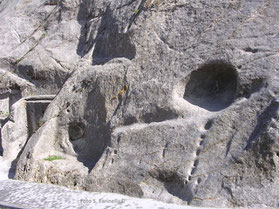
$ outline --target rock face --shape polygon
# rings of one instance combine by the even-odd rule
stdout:
[[[63,0],[47,1],[1,0],[0,5],[0,59],[1,87],[0,108],[10,108],[11,115],[3,114],[1,145],[4,157],[8,155],[16,170],[15,179],[51,183],[88,191],[113,192],[139,197],[146,197],[164,201],[201,206],[246,207],[279,206],[279,74],[278,19],[279,2],[259,0],[255,1],[241,0],[224,1],[186,0],[126,0],[120,1],[108,0]],[[47,95],[56,95],[54,99]]]

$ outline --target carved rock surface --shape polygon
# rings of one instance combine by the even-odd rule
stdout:
[[[200,206],[241,207],[278,207],[279,203],[279,71],[278,1],[220,0],[213,1],[197,0],[125,0],[121,1],[107,0],[72,0],[47,1],[1,0],[0,5],[0,107],[4,109],[1,118],[2,136],[0,150],[14,161],[15,179],[56,184],[81,190],[119,193],[137,197],[151,198],[167,202]],[[56,95],[54,99],[39,105],[30,100],[25,112],[21,102],[44,95]],[[26,119],[6,114],[8,106],[11,113],[22,113]],[[14,142],[18,149],[9,151]]]

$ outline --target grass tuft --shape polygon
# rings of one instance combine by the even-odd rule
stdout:
[[[50,156],[46,158],[44,158],[44,160],[49,161],[59,160],[64,159],[60,156]]]

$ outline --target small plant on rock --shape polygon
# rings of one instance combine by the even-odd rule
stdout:
[[[65,159],[60,156],[58,156],[52,155],[54,156],[50,156],[46,158],[44,158],[44,160],[49,161],[50,161]]]

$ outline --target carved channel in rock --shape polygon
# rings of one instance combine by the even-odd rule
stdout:
[[[234,67],[230,64],[222,61],[215,61],[204,65],[200,68],[189,75],[187,83],[185,88],[184,99],[193,104],[210,111],[219,111],[231,105],[234,101],[237,93],[238,87],[238,76],[237,72]]]
[[[197,189],[198,185],[202,182],[202,178],[198,175],[196,174],[199,168],[200,160],[200,154],[201,154],[204,147],[203,146],[205,137],[206,137],[205,133],[204,133],[199,136],[201,137],[196,139],[196,144],[197,144],[196,148],[193,153],[195,157],[190,168],[189,174],[187,179],[186,180],[187,187],[188,189],[186,195],[187,199],[185,200],[190,204],[193,199]],[[212,125],[212,120],[208,121],[205,126],[205,131],[208,131],[211,127],[206,128],[206,127],[210,121],[210,125]]]

